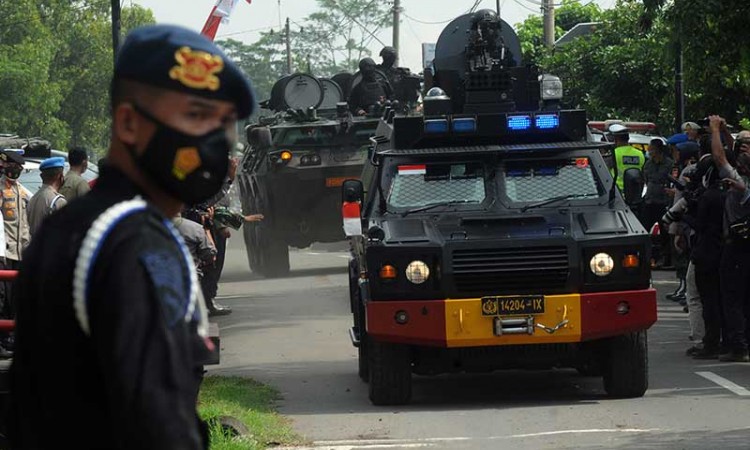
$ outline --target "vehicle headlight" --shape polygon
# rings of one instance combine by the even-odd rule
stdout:
[[[408,280],[414,284],[421,284],[425,282],[429,278],[430,272],[429,266],[423,261],[416,260],[411,262],[406,269],[406,276]]]
[[[542,100],[561,100],[563,97],[563,84],[559,77],[552,75],[547,74],[539,76],[540,80],[541,96]]]
[[[590,261],[590,268],[593,273],[599,277],[603,277],[609,275],[612,271],[614,267],[614,260],[609,254],[605,253],[599,253],[594,255]]]

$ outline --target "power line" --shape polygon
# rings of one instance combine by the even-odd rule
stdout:
[[[439,25],[448,23],[455,19],[456,18],[447,19],[449,20],[439,21],[433,22],[420,20],[413,17],[407,14],[402,12],[402,15],[415,22],[427,25]]]
[[[520,2],[522,1],[518,0],[513,0],[516,4],[529,11],[535,14],[540,14],[540,11],[535,10]]]
[[[276,28],[273,26],[265,26],[267,27],[263,27],[245,30],[230,33],[222,34],[216,37],[219,38],[228,37],[238,35],[251,33]]]

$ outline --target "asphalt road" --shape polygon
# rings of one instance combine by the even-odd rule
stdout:
[[[583,377],[573,370],[496,372],[492,374],[415,377],[412,404],[404,407],[374,407],[368,401],[366,385],[357,378],[356,349],[351,346],[347,333],[350,323],[344,245],[292,252],[292,274],[289,278],[264,280],[249,273],[241,237],[232,240],[220,291],[220,302],[234,308],[234,314],[218,319],[222,336],[222,364],[211,372],[252,377],[272,385],[282,392],[281,412],[291,418],[297,431],[310,440],[310,447],[326,449],[398,449],[405,448],[472,449],[496,448],[531,449],[563,448],[750,449],[750,364],[692,360],[683,354],[690,345],[687,317],[677,305],[662,298],[676,286],[673,272],[654,272],[654,283],[659,292],[659,321],[649,333],[650,355],[650,388],[643,399],[612,400],[605,397],[600,379]]]

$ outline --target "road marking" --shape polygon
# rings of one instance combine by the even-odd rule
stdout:
[[[432,446],[443,443],[475,441],[487,441],[504,440],[574,434],[617,433],[649,433],[663,430],[656,428],[648,429],[626,428],[620,429],[594,429],[562,430],[501,436],[477,437],[454,437],[432,438],[410,439],[379,439],[357,440],[341,440],[319,441],[314,442],[312,447],[308,447],[308,449],[318,449],[322,448],[339,450],[350,449],[381,448],[404,447],[425,447]]]
[[[750,396],[750,391],[743,387],[736,384],[731,381],[716,374],[712,372],[696,372],[696,374],[707,379],[732,392],[740,396]]]

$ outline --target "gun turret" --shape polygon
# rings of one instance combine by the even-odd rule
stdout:
[[[521,110],[535,110],[539,108],[540,91],[538,70],[534,67],[522,65],[520,40],[508,23],[499,18],[495,12],[490,10],[481,10],[474,13],[464,15],[452,21],[441,34],[436,46],[434,84],[443,89],[451,99],[453,113],[462,113],[507,112]]]

